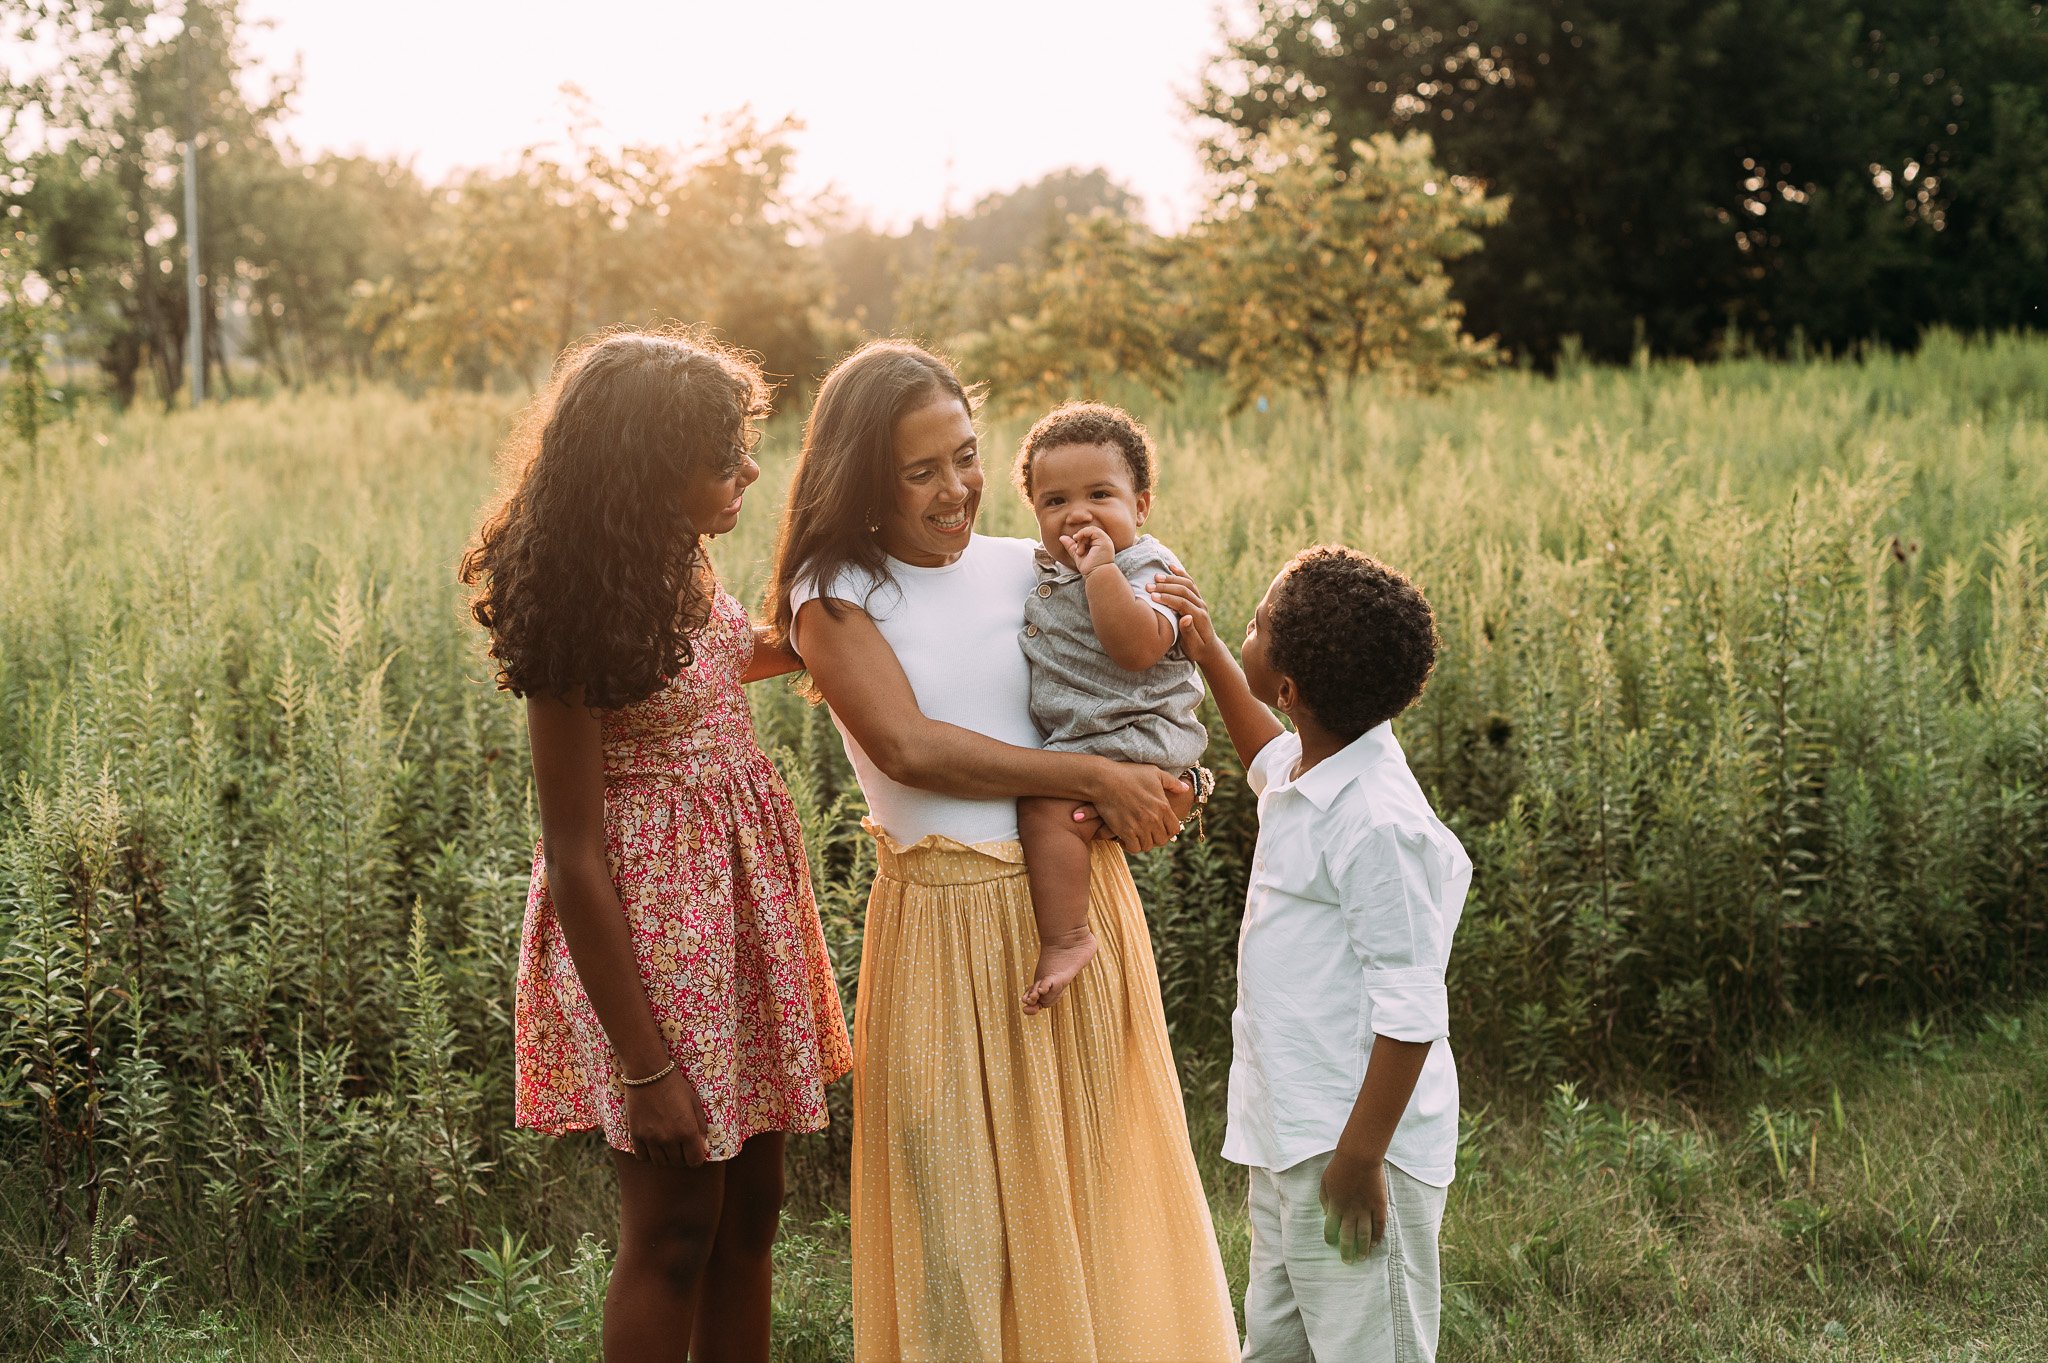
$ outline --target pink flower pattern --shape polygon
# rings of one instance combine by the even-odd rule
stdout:
[[[711,1160],[730,1160],[747,1138],[764,1131],[808,1132],[827,1125],[825,1086],[851,1069],[851,1047],[809,880],[800,828],[786,790],[756,740],[741,681],[754,641],[741,603],[720,590],[707,623],[693,641],[694,663],[641,703],[601,713],[606,786],[604,817],[610,869],[631,933],[649,1003],[673,1057],[696,1086],[706,1119]],[[631,1149],[615,1058],[566,948],[537,847],[522,936],[515,1002],[516,1122],[552,1134],[600,1127],[612,1147]]]

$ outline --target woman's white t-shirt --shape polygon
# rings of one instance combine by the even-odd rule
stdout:
[[[1021,645],[1025,600],[1035,584],[1034,541],[974,535],[958,560],[944,567],[919,567],[890,559],[888,582],[850,565],[823,587],[807,578],[790,588],[792,616],[807,602],[823,596],[865,611],[896,654],[924,715],[1019,747],[1037,748],[1042,743],[1029,708],[1029,671]],[[835,714],[834,719],[875,822],[905,846],[935,832],[965,843],[1010,840],[1017,836],[1015,799],[966,799],[905,786],[890,779],[867,756]],[[801,655],[801,641],[793,624],[791,645]]]

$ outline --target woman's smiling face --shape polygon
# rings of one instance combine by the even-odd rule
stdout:
[[[893,441],[895,462],[892,498],[882,513],[877,535],[886,553],[902,562],[921,567],[941,567],[956,560],[969,544],[984,482],[977,435],[966,407],[948,394],[903,416],[894,424]]]

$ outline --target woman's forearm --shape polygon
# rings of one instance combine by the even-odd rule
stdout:
[[[864,613],[850,612],[835,620],[818,600],[800,607],[801,649],[814,681],[852,741],[889,777],[900,784],[962,798],[994,799],[1039,795],[1093,803],[1107,825],[1130,849],[1147,850],[1170,838],[1183,811],[1174,801],[1190,797],[1186,784],[1154,768],[1087,755],[1026,749],[925,715],[893,649]]]
[[[1089,801],[1099,795],[1105,759],[1083,754],[1023,748],[953,724],[928,719],[920,714],[886,743],[886,752],[870,754],[890,779],[907,786],[960,798],[1003,798],[1035,795]]]

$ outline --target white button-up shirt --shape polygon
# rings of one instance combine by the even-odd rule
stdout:
[[[1432,811],[1387,723],[1382,723],[1296,778],[1300,737],[1285,732],[1256,754],[1246,773],[1259,800],[1260,827],[1242,927],[1224,1156],[1235,1162],[1279,1171],[1335,1148],[1362,1085],[1374,1036],[1433,1044],[1387,1153],[1387,1160],[1421,1182],[1446,1187],[1453,1179],[1459,1115],[1456,1069],[1449,1045],[1445,966],[1471,877],[1471,862],[1457,839]]]

